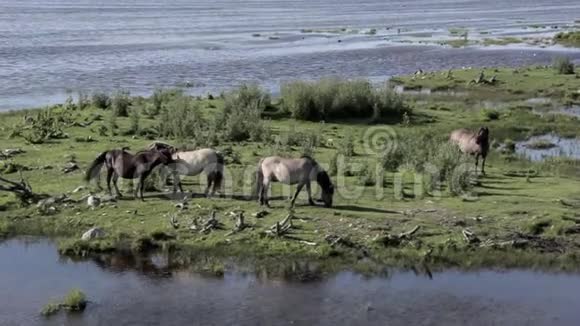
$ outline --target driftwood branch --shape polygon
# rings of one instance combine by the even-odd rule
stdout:
[[[412,229],[408,231],[399,233],[398,235],[388,234],[376,238],[375,241],[381,243],[386,246],[396,246],[400,245],[403,240],[410,240],[416,232],[420,229],[420,225],[417,225]]]
[[[293,217],[293,213],[289,213],[286,218],[280,222],[276,222],[266,233],[267,235],[275,237],[280,237],[286,235],[293,226],[292,221]]]
[[[30,185],[23,179],[22,174],[20,174],[20,181],[18,182],[13,181],[0,177],[0,191],[12,192],[18,197],[23,204],[30,204],[38,202],[39,200],[47,197],[47,195],[34,193]]]

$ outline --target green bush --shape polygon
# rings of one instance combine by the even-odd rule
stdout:
[[[111,100],[107,94],[102,92],[96,92],[92,94],[91,101],[92,106],[96,108],[103,109],[107,109],[111,104]]]
[[[126,91],[118,91],[113,95],[112,102],[112,109],[113,115],[120,117],[128,117],[129,113],[129,108],[131,104],[130,94]]]
[[[424,181],[426,189],[431,191],[436,189],[440,189],[443,185],[447,185],[450,193],[459,193],[459,189],[466,189],[469,174],[463,178],[467,166],[471,167],[473,163],[472,158],[461,153],[456,145],[449,143],[445,137],[440,136],[427,132],[411,132],[398,140],[397,146],[391,146],[381,157],[381,162],[384,170],[393,172],[403,168],[409,169],[424,175]]]
[[[222,137],[227,141],[243,141],[247,140],[260,141],[268,141],[270,136],[269,131],[261,117],[265,109],[271,105],[270,99],[270,95],[254,85],[242,85],[241,87],[224,95],[224,107],[223,112],[217,120],[216,118],[214,127],[218,130],[222,130]]]
[[[191,98],[185,95],[181,95],[171,100],[161,112],[161,116],[157,128],[158,135],[165,138],[182,140],[191,139],[197,139],[199,137],[203,137],[205,122],[200,111],[197,103]]]
[[[184,96],[183,90],[178,89],[156,89],[153,93],[151,97],[151,103],[148,103],[145,107],[144,114],[149,117],[152,118],[160,114],[165,105],[173,99]]]
[[[282,85],[281,94],[283,110],[291,115],[294,119],[312,121],[355,118],[356,119],[366,118],[378,122],[390,120],[400,120],[404,112],[409,111],[400,96],[385,88],[376,90],[367,80],[343,80],[334,78],[332,79],[323,79],[315,82],[295,81]]]
[[[79,91],[78,94],[77,104],[77,108],[80,110],[83,110],[89,107],[90,103],[88,94],[82,91]]]
[[[559,58],[555,58],[552,66],[558,74],[574,74],[575,72],[575,67],[574,65],[568,57],[557,57]]]

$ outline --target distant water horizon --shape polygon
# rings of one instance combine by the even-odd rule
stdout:
[[[428,70],[488,66],[513,66],[549,63],[555,56],[564,55],[580,61],[580,52],[572,49],[554,48],[543,49],[522,47],[453,49],[413,42],[420,37],[447,38],[453,28],[468,28],[474,34],[499,36],[550,34],[558,27],[573,24],[580,19],[580,1],[536,1],[531,7],[528,1],[436,1],[346,0],[339,4],[332,0],[296,1],[291,2],[276,0],[238,2],[233,0],[199,1],[172,0],[153,3],[126,0],[80,1],[50,0],[0,0],[0,110],[26,108],[61,102],[79,92],[110,91],[121,88],[138,95],[150,94],[155,88],[181,87],[188,85],[187,91],[193,94],[215,93],[246,83],[256,83],[275,92],[283,81],[298,79],[314,79],[326,76],[369,79],[379,81],[394,75],[411,73],[418,69]]]

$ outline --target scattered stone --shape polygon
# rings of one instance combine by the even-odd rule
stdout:
[[[101,199],[93,195],[90,195],[87,199],[87,205],[92,208],[94,208],[98,207],[101,203]]]
[[[66,174],[79,170],[80,168],[76,162],[68,162],[63,166],[62,171],[63,172]]]
[[[84,186],[80,186],[76,188],[71,192],[73,193],[77,193],[85,190],[87,188]]]
[[[98,238],[102,238],[106,235],[104,231],[101,229],[97,227],[93,227],[87,231],[82,235],[81,239],[86,241]]]

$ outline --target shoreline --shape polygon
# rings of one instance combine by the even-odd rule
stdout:
[[[59,239],[60,250],[67,255],[78,256],[116,252],[140,253],[162,248],[187,262],[188,256],[243,257],[268,263],[281,259],[325,261],[348,268],[369,262],[375,267],[429,264],[433,268],[456,267],[462,268],[495,267],[579,271],[579,261],[575,210],[578,204],[578,161],[563,159],[544,162],[532,162],[503,151],[502,146],[510,141],[523,141],[531,135],[553,131],[578,138],[577,118],[573,116],[536,116],[526,98],[551,97],[556,107],[574,99],[570,89],[580,83],[576,75],[559,75],[550,67],[522,67],[515,68],[486,68],[485,76],[497,75],[498,83],[469,84],[469,80],[477,77],[478,69],[452,71],[450,79],[442,72],[398,77],[398,82],[413,88],[435,86],[448,89],[466,89],[472,94],[465,98],[436,95],[421,101],[412,96],[404,98],[412,113],[408,121],[375,125],[388,131],[400,140],[435,131],[443,140],[447,133],[461,125],[474,126],[489,125],[497,146],[492,149],[489,174],[476,176],[466,193],[457,195],[444,188],[438,193],[417,192],[417,172],[386,171],[380,186],[359,170],[361,166],[372,166],[377,159],[378,153],[369,152],[364,134],[370,129],[367,123],[351,120],[314,122],[292,119],[284,112],[279,99],[275,99],[259,122],[277,134],[273,141],[242,141],[218,140],[217,148],[227,153],[227,198],[191,198],[188,210],[176,208],[182,198],[165,193],[164,186],[147,195],[145,203],[130,198],[105,202],[97,208],[88,207],[85,199],[90,189],[80,182],[84,167],[101,151],[117,146],[130,146],[134,151],[161,137],[126,133],[135,123],[134,116],[115,118],[116,132],[106,132],[113,111],[109,108],[100,109],[89,104],[86,108],[56,106],[51,110],[64,114],[63,137],[31,144],[11,129],[22,124],[24,112],[0,113],[4,117],[0,135],[6,138],[6,148],[21,148],[24,152],[2,161],[2,177],[16,181],[19,168],[35,192],[51,194],[52,200],[22,208],[11,194],[0,193],[0,236],[38,235]],[[294,134],[306,138],[318,134],[315,147],[309,149],[325,165],[351,141],[355,155],[346,157],[353,166],[333,176],[338,188],[335,206],[330,209],[306,206],[301,195],[294,211],[287,208],[288,188],[276,186],[274,190],[274,207],[258,218],[262,208],[243,191],[252,181],[237,178],[255,170],[256,160],[273,152],[297,157],[304,145],[291,139]],[[159,121],[158,115],[148,116],[153,99],[134,97],[130,109],[139,114],[138,125],[144,131],[155,129]],[[230,95],[225,99],[187,98],[208,119],[219,116]],[[215,211],[222,227],[205,234],[190,228],[191,221],[205,219]],[[295,222],[289,237],[267,235],[271,226],[286,218],[289,213]],[[481,110],[478,100],[489,99],[490,91],[506,108]],[[88,241],[80,240],[81,234],[94,227],[103,228],[105,238]],[[248,228],[233,233],[236,221],[230,216],[243,210]],[[79,169],[70,173],[62,173],[63,162],[72,158]],[[203,178],[188,179],[187,190],[203,188]],[[546,94],[542,83],[559,85]],[[26,124],[16,129],[27,131]],[[178,144],[179,140],[163,139]],[[529,129],[517,129],[526,124]],[[351,195],[353,189],[362,192]]]

